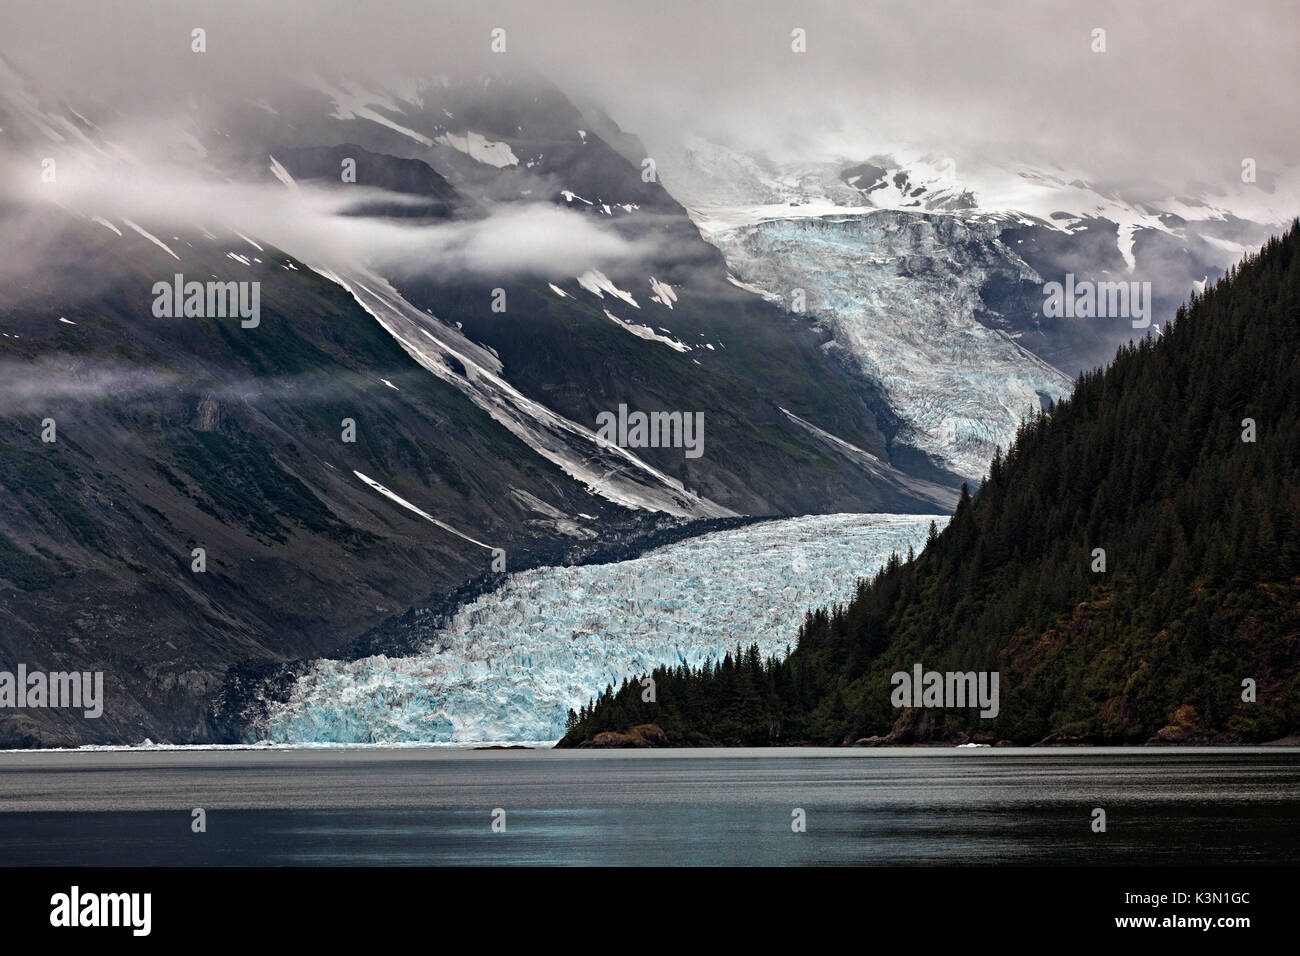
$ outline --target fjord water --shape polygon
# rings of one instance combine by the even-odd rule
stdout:
[[[904,865],[1108,864],[1138,865],[1286,864],[1300,860],[1300,748],[881,750],[838,749],[618,751],[260,748],[0,753],[0,863],[7,865],[426,865],[527,864],[645,865]],[[1107,832],[1092,832],[1092,810],[1106,809]],[[192,809],[206,812],[206,833],[192,832]],[[791,831],[795,808],[806,812],[806,832]],[[505,832],[493,832],[494,810],[504,810]]]

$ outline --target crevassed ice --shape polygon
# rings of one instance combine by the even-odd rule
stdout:
[[[605,689],[662,664],[698,664],[755,641],[765,656],[795,643],[798,627],[809,608],[848,601],[859,578],[873,574],[893,553],[922,548],[931,519],[943,526],[946,515],[828,515],[787,519],[710,534],[658,549],[635,559],[604,565],[537,569],[510,575],[500,588],[462,608],[428,651],[405,658],[372,657],[354,661],[320,660],[298,680],[288,700],[273,706],[269,716],[268,738],[277,743],[351,743],[532,741],[559,739],[567,713]]]
[[[951,471],[976,480],[985,473],[996,447],[1008,448],[1023,417],[1042,406],[1043,396],[1057,402],[1069,393],[1071,380],[1000,332],[979,323],[980,290],[993,269],[1010,274],[1019,262],[1001,248],[993,228],[947,218],[886,211],[834,218],[774,220],[712,234],[709,240],[723,252],[730,268],[747,282],[773,293],[800,287],[807,292],[807,309],[829,328],[835,344],[873,380],[879,383],[893,409],[909,426],[907,440],[942,461]]]

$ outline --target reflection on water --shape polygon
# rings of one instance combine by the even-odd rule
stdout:
[[[1300,749],[1137,749],[1122,750],[847,750],[827,749],[577,752],[558,751],[298,750],[0,754],[0,862],[7,864],[305,864],[761,864],[770,865],[921,864],[1206,864],[1291,863],[1300,858]],[[191,833],[192,807],[207,810],[207,833]],[[1095,806],[1107,810],[1107,833],[1093,833],[1090,824]],[[793,809],[806,811],[807,832],[791,832]],[[495,808],[505,810],[505,832],[491,829]]]

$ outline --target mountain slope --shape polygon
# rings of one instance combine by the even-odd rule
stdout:
[[[597,733],[655,721],[677,741],[708,739],[731,743],[959,740],[1034,742],[1047,738],[1115,742],[1273,739],[1300,728],[1300,388],[1300,222],[1191,301],[1160,337],[1121,349],[1110,368],[1081,376],[1070,398],[1024,424],[1007,456],[994,459],[986,482],[973,497],[964,493],[948,526],[913,561],[893,561],[846,606],[809,615],[790,658],[765,662],[749,651],[702,671],[656,671],[659,704],[644,704],[632,684],[576,715],[566,745],[588,741]],[[970,710],[899,710],[891,704],[891,675],[919,664],[930,671],[998,672],[1001,686],[1000,712],[989,720]]]
[[[291,172],[325,184],[345,149],[333,143],[359,144],[358,185],[381,166],[371,184],[393,189],[402,179],[388,166],[419,159],[455,189],[462,209],[487,214],[544,204],[581,218],[640,253],[610,266],[584,262],[568,271],[540,270],[525,277],[500,268],[377,268],[404,302],[472,340],[499,359],[503,378],[519,392],[573,422],[590,426],[599,414],[619,408],[704,411],[710,449],[699,459],[684,458],[678,449],[640,448],[638,457],[724,511],[759,514],[789,514],[828,511],[926,510],[953,500],[957,476],[912,460],[893,461],[891,436],[901,427],[877,386],[825,354],[827,336],[802,319],[729,282],[725,260],[700,234],[684,208],[657,182],[643,179],[641,167],[606,144],[561,93],[539,77],[494,76],[488,85],[457,82],[424,85],[408,97],[322,81],[295,101],[276,102],[277,116],[295,121],[268,125],[256,109],[224,114],[214,128],[239,130],[246,152],[254,142]],[[782,408],[868,455],[868,459],[802,427]],[[332,190],[345,195],[348,188],[333,175]]]
[[[887,461],[888,414],[821,355],[821,335],[726,279],[725,264],[668,194],[577,124],[578,114],[543,84],[435,84],[412,100],[334,88],[220,113],[186,105],[162,163],[105,109],[75,110],[30,93],[0,60],[0,163],[32,171],[53,153],[58,178],[5,177],[0,226],[11,252],[0,273],[0,671],[104,671],[108,699],[101,719],[58,708],[25,708],[0,714],[0,746],[228,740],[252,679],[300,661],[410,648],[447,602],[501,578],[491,549],[503,548],[506,570],[626,549],[699,520],[840,510],[930,512],[956,492]],[[620,407],[705,415],[702,455],[675,448],[622,448],[596,434],[597,416]],[[245,283],[260,290],[261,320],[156,313],[155,285],[184,280]],[[490,268],[462,251],[513,249],[511,229],[536,214],[570,231],[531,239],[529,269],[505,257]],[[628,253],[608,275],[564,246],[568,236],[593,237]],[[376,235],[396,257],[366,259]],[[503,314],[490,307],[499,288],[510,305]],[[547,273],[552,253],[573,266]],[[45,419],[53,419],[56,440],[42,441]],[[354,160],[355,184],[339,174]]]
[[[579,486],[492,420],[455,388],[426,373],[346,292],[282,253],[240,239],[175,241],[190,275],[241,273],[262,285],[260,325],[242,329],[239,320],[153,316],[150,286],[174,269],[166,253],[128,229],[122,235],[68,218],[43,245],[48,271],[5,284],[0,319],[0,486],[4,489],[0,541],[0,656],[8,667],[104,670],[109,703],[98,721],[55,710],[6,713],[0,733],[7,744],[212,739],[204,703],[235,661],[336,654],[383,619],[489,571],[492,546],[505,548],[511,563],[525,561],[528,548],[583,540],[623,511]],[[369,482],[378,483],[455,530],[440,527],[387,497]],[[206,549],[206,572],[191,571],[195,547]],[[55,422],[54,442],[41,441],[45,419]],[[345,441],[346,418],[355,423],[355,442]]]

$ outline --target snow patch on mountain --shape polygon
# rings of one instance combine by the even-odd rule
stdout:
[[[784,296],[778,292],[772,292],[753,284],[742,281],[728,272],[727,279],[729,283],[743,290],[759,296],[771,302],[778,304],[784,304]]]
[[[318,90],[326,94],[333,101],[334,108],[330,115],[339,120],[362,119],[376,123],[413,140],[426,147],[435,145],[433,140],[377,111],[381,109],[396,113],[404,112],[400,102],[388,93],[365,88],[354,80],[342,79],[336,85],[320,77],[313,77],[308,81]]]
[[[425,369],[456,388],[527,445],[594,492],[624,507],[657,511],[684,517],[717,517],[735,514],[729,509],[685,488],[682,483],[624,449],[600,440],[595,431],[570,420],[520,392],[503,377],[503,366],[494,352],[470,341],[459,331],[414,307],[382,277],[368,272],[340,275],[323,266],[315,270],[344,288]]]
[[[175,252],[156,236],[147,231],[133,221],[124,217],[123,222],[137,233],[162,249],[178,261],[180,258]]]
[[[677,299],[677,296],[672,286],[666,283],[660,281],[652,275],[649,280],[652,291],[651,300],[672,309]]]
[[[579,285],[601,298],[607,293],[637,308],[641,307],[629,292],[618,288],[605,274],[597,270],[588,270],[577,278]]]
[[[507,143],[492,141],[477,133],[470,131],[464,137],[449,133],[441,134],[436,141],[450,146],[480,163],[497,168],[518,165],[519,161]]]
[[[370,487],[382,495],[437,526],[462,539],[483,548],[491,550],[491,546],[477,540],[459,531],[447,524],[435,518],[412,503],[361,472],[353,470],[353,474]]]
[[[296,191],[298,187],[296,182],[286,168],[272,155],[269,158],[269,166],[270,170],[276,179],[284,185],[292,190]]]
[[[613,314],[607,308],[604,313],[610,320],[633,335],[646,340],[659,342],[679,352],[689,352],[690,347],[679,341],[670,337],[659,335],[650,327],[626,321]]]

